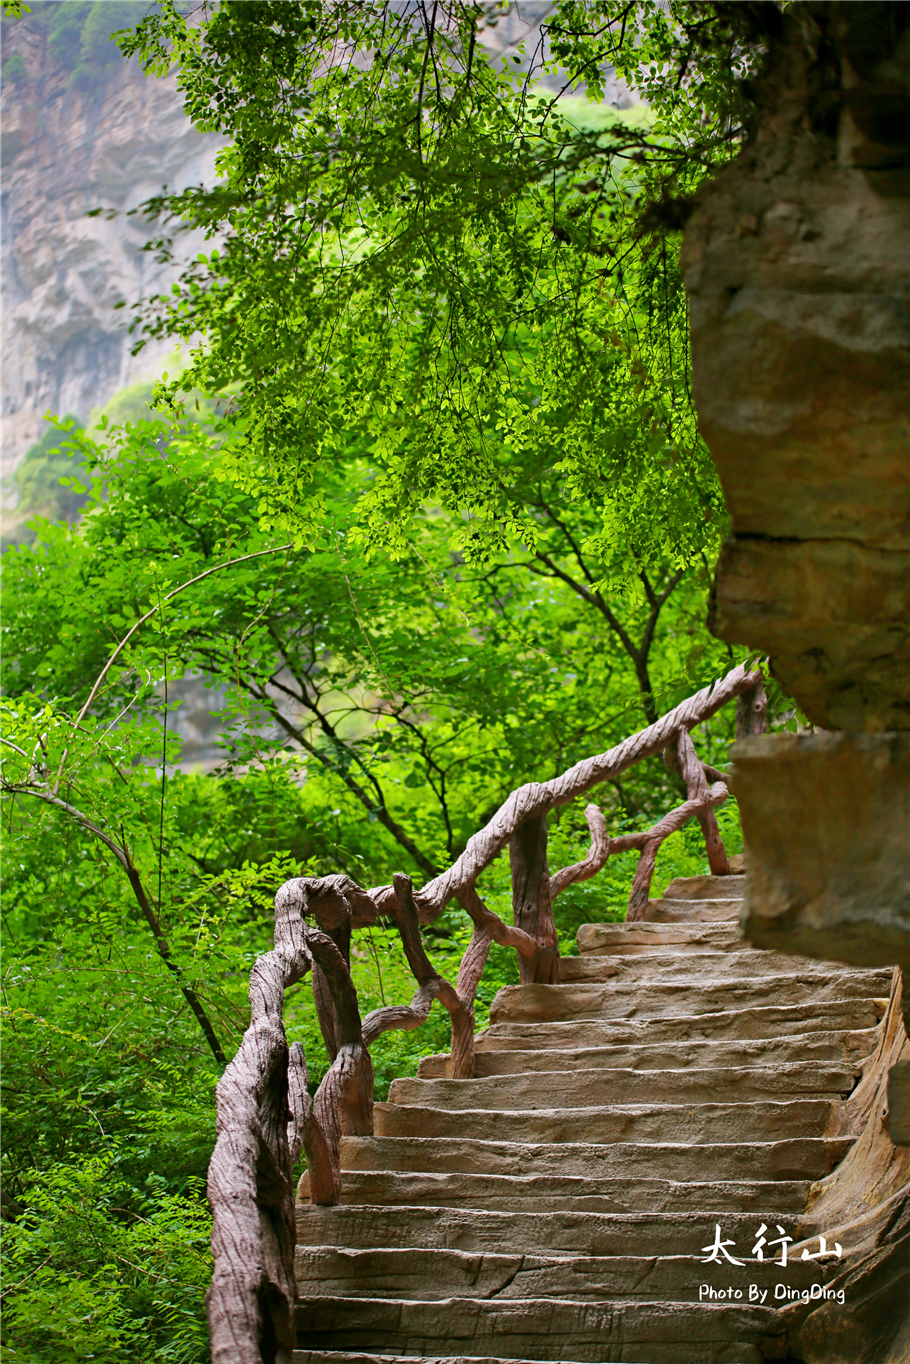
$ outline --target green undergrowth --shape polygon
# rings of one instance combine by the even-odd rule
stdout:
[[[58,1364],[87,1360],[118,1364],[125,1359],[158,1361],[162,1364],[193,1364],[208,1357],[203,1298],[211,1273],[211,1220],[197,1175],[182,1195],[168,1192],[164,1177],[148,1174],[137,1187],[120,1167],[123,1153],[115,1144],[105,1155],[49,1166],[29,1180],[19,1216],[4,1227],[4,1358],[11,1364],[29,1364],[52,1359]]]

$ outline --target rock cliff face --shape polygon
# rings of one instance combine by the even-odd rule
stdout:
[[[808,3],[787,10],[757,89],[756,128],[740,156],[707,187],[686,229],[684,265],[691,312],[694,390],[700,423],[723,483],[734,530],[719,559],[709,625],[720,637],[770,654],[772,669],[815,726],[841,732],[836,742],[752,740],[738,748],[742,823],[769,831],[764,851],[753,856],[746,930],[755,942],[785,951],[879,964],[910,964],[908,748],[900,733],[910,728],[910,445],[910,12],[905,4]],[[811,816],[801,821],[799,838],[787,838],[785,816],[799,787]]]
[[[774,672],[816,725],[855,732],[910,728],[910,567],[908,451],[910,408],[910,134],[910,26],[905,5],[809,4],[794,6],[761,88],[756,133],[740,158],[709,187],[686,229],[685,264],[692,324],[694,388],[700,423],[720,474],[734,529],[718,565],[712,627],[719,637],[770,653]]]
[[[144,78],[133,61],[100,65],[95,79],[72,80],[72,63],[61,63],[49,47],[47,23],[28,17],[4,27],[4,63],[14,59],[15,78],[4,79],[2,113],[3,344],[5,363],[3,406],[4,466],[8,472],[37,437],[44,413],[72,413],[83,419],[122,386],[159,372],[170,344],[148,346],[134,358],[126,329],[130,304],[166,284],[174,272],[142,249],[157,233],[144,218],[124,215],[167,185],[171,190],[213,179],[217,138],[201,136],[185,118],[174,78]],[[180,243],[180,257],[200,247],[188,237]],[[95,207],[118,210],[115,217],[85,215]]]
[[[2,96],[3,343],[6,375],[3,399],[4,468],[8,473],[38,436],[44,413],[72,413],[84,419],[123,385],[158,374],[171,347],[165,340],[132,357],[125,327],[130,312],[114,308],[155,292],[175,274],[141,249],[157,235],[142,218],[123,215],[167,186],[173,190],[213,179],[218,138],[200,135],[184,117],[175,78],[144,79],[135,62],[115,58],[88,81],[76,47],[64,61],[48,40],[50,4],[32,0],[32,15],[4,26],[4,62],[8,73]],[[500,16],[483,37],[493,57],[524,42],[537,52],[541,16],[533,5],[528,16],[516,10]],[[111,29],[139,21],[148,8],[143,0],[131,5],[111,5]],[[607,101],[623,109],[635,101],[624,83],[607,74]],[[195,254],[202,242],[187,235],[180,243],[180,257]],[[86,218],[86,212],[99,206],[118,210],[117,218]],[[561,81],[550,74],[543,83],[558,91]]]
[[[789,7],[770,36],[770,59],[757,87],[756,128],[740,156],[706,188],[686,228],[685,267],[692,325],[693,385],[701,425],[724,487],[733,527],[718,565],[709,625],[719,637],[769,653],[773,670],[814,724],[833,733],[753,737],[735,746],[733,780],[750,858],[742,925],[754,945],[816,958],[903,968],[905,992],[910,974],[910,742],[910,661],[908,428],[910,385],[910,12],[905,4],[806,1]],[[827,1302],[793,1327],[806,1364],[907,1359],[910,1305],[906,1290],[908,1205],[906,1175],[908,1069],[905,1036],[897,1018],[902,985],[896,971],[889,1013],[901,1045],[883,1044],[855,1115],[858,1153],[822,1190],[817,1207],[869,1238],[866,1257],[846,1274],[847,1304]],[[880,1171],[898,1171],[895,1184],[879,1180]]]

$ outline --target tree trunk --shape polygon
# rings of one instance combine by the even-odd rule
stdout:
[[[511,836],[509,846],[514,924],[538,942],[538,954],[533,962],[519,956],[520,983],[556,984],[559,979],[559,959],[557,938],[550,893],[550,876],[547,859],[547,819],[545,813],[530,818],[518,826]]]
[[[768,723],[767,715],[768,699],[764,685],[760,684],[752,690],[743,693],[737,698],[736,719],[736,740],[739,741],[748,737],[766,732]]]

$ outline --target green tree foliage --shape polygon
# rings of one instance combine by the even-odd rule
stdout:
[[[169,1364],[194,1364],[207,1357],[207,1333],[201,1302],[211,1272],[209,1247],[210,1223],[194,1186],[191,1197],[166,1193],[162,1178],[146,1177],[138,1190],[126,1180],[112,1157],[92,1157],[68,1166],[56,1165],[30,1180],[18,1218],[7,1226],[4,1238],[4,1266],[10,1295],[4,1311],[4,1357],[19,1364],[45,1359],[75,1362],[89,1358],[111,1364],[150,1358]]]
[[[21,1333],[42,1288],[45,1192],[66,1177],[96,1181],[101,1217],[114,1199],[125,1211],[97,1253],[131,1259],[116,1239],[149,1213],[148,1175],[162,1175],[173,1215],[197,1201],[212,1139],[212,1087],[219,1069],[185,992],[191,989],[225,1054],[230,1056],[245,1026],[247,970],[269,943],[271,898],[287,875],[345,870],[363,884],[379,884],[400,868],[421,879],[449,861],[517,783],[551,775],[622,738],[646,719],[636,666],[596,600],[578,592],[584,570],[571,557],[572,523],[541,531],[532,574],[517,557],[474,569],[451,552],[448,517],[432,510],[409,527],[409,553],[396,564],[366,556],[348,540],[372,472],[355,445],[342,470],[322,476],[323,528],[312,544],[283,542],[261,528],[257,500],[231,482],[233,427],[211,422],[146,421],[89,435],[68,429],[81,467],[93,469],[81,524],[35,518],[36,543],[5,554],[4,658],[6,898],[4,1154],[6,1190],[35,1234],[16,1241],[16,1264],[35,1269],[5,1330],[16,1349],[51,1352],[59,1336]],[[705,581],[694,574],[674,587],[655,622],[651,661],[654,700],[661,710],[725,667],[727,658],[699,624]],[[182,771],[172,689],[186,674],[208,677],[222,696],[223,759],[212,773]],[[140,1287],[78,1269],[63,1239],[51,1261],[111,1349],[130,1349]],[[412,983],[395,934],[380,926],[354,940],[354,968],[363,1010],[409,997]],[[557,902],[563,950],[570,951],[580,922],[623,915],[633,859],[617,860],[597,882],[574,887]],[[639,828],[677,800],[668,772],[656,764],[635,770],[602,797],[614,828]],[[373,1050],[379,1096],[396,1074],[413,1073],[420,1055],[447,1048],[447,1017],[435,1009],[425,1029],[383,1037]],[[317,1082],[326,1063],[307,986],[292,992],[287,1009],[290,1035],[302,1039]],[[453,909],[426,933],[438,969],[454,979],[469,927]],[[581,808],[569,807],[552,830],[552,865],[578,860],[587,841]],[[688,829],[667,845],[658,880],[704,867],[704,851]],[[602,601],[619,626],[637,637],[652,611],[642,590]],[[498,987],[517,978],[512,954],[495,949],[479,992],[479,1025]],[[182,1292],[199,1307],[193,1260],[182,1260],[165,1275],[175,1308]],[[500,912],[509,914],[509,871],[501,860],[486,875],[483,893]],[[727,716],[701,741],[705,756],[721,763],[730,736]],[[149,610],[154,612],[117,656],[89,710],[75,723],[114,649]],[[67,753],[55,804],[33,793],[50,790]]]
[[[220,249],[200,257],[168,298],[155,299],[148,332],[205,338],[185,376],[165,389],[172,403],[187,384],[234,392],[234,419],[246,434],[235,476],[263,498],[263,525],[307,526],[322,513],[314,472],[333,463],[351,428],[359,430],[378,477],[361,506],[357,532],[365,543],[402,554],[405,519],[428,498],[465,513],[454,527],[455,547],[480,560],[517,537],[533,542],[536,526],[525,505],[526,483],[546,472],[559,483],[560,501],[578,501],[597,513],[592,535],[613,582],[668,556],[676,566],[714,549],[724,524],[722,498],[689,401],[685,303],[678,265],[680,203],[730,150],[737,133],[736,20],[716,14],[730,6],[587,3],[560,4],[548,26],[552,57],[597,100],[606,60],[644,85],[657,120],[615,120],[592,131],[566,121],[556,100],[508,62],[500,71],[483,50],[485,9],[471,4],[421,5],[327,2],[223,5],[201,23],[185,21],[167,4],[122,43],[153,72],[176,62],[188,112],[200,127],[227,134],[220,187],[161,200],[156,207],[227,238]]]

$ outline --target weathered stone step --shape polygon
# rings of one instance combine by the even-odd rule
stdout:
[[[530,985],[506,986],[497,993],[490,1008],[491,1025],[507,1022],[540,1022],[603,1016],[614,1020],[635,1016],[656,1018],[682,1014],[691,1015],[715,1011],[720,998],[728,1009],[768,1006],[791,1006],[854,998],[871,1000],[875,996],[887,997],[891,982],[891,970],[857,973],[834,966],[827,977],[811,970],[746,979],[731,977],[693,980],[682,971],[672,977],[667,973],[649,989],[646,982],[611,981],[604,984]]]
[[[342,1138],[340,1151],[342,1171],[463,1173],[490,1176],[603,1179],[629,1179],[790,1181],[821,1180],[844,1158],[856,1139],[849,1137],[694,1143],[675,1141],[581,1143],[574,1139],[561,1146],[527,1141],[479,1140],[459,1135],[453,1138],[375,1136]]]
[[[876,1039],[874,1028],[861,1031],[802,1034],[781,1038],[698,1040],[679,1042],[665,1042],[660,1045],[637,1043],[604,1047],[519,1049],[477,1052],[475,1058],[475,1076],[514,1075],[553,1070],[619,1069],[650,1070],[790,1064],[803,1061],[822,1062],[842,1062],[856,1067],[870,1052]],[[422,1079],[445,1078],[449,1055],[443,1054],[421,1058],[417,1076]]]
[[[723,877],[708,875],[675,878],[667,887],[663,893],[665,899],[683,899],[697,901],[737,899],[742,900],[745,894],[746,882],[746,874],[740,874]]]
[[[823,1136],[831,1119],[833,1104],[825,1099],[801,1098],[787,1101],[689,1103],[676,1105],[666,1103],[542,1109],[530,1111],[443,1110],[425,1106],[378,1103],[374,1106],[374,1130],[377,1136],[470,1137],[475,1139],[520,1142],[595,1143],[625,1141],[662,1141],[670,1131],[682,1142],[728,1142]]]
[[[545,1175],[516,1176],[481,1174],[345,1170],[341,1202],[347,1204],[486,1208],[501,1211],[522,1211],[661,1212],[714,1210],[720,1218],[728,1211],[765,1210],[796,1215],[805,1207],[811,1185],[810,1181],[761,1180],[685,1183],[668,1179]],[[309,1185],[305,1174],[297,1194],[305,1200],[309,1198]]]
[[[660,1045],[684,1040],[766,1039],[843,1029],[858,1031],[873,1029],[881,1018],[887,998],[876,1001],[861,998],[818,1000],[792,1006],[770,1005],[717,1011],[715,1002],[712,1011],[696,1015],[616,1020],[570,1018],[543,1022],[498,1022],[476,1037],[475,1053],[538,1048],[584,1048],[622,1044]]]
[[[558,1360],[523,1360],[512,1357],[507,1360],[501,1356],[479,1355],[467,1355],[447,1356],[435,1351],[432,1356],[418,1355],[382,1354],[377,1351],[313,1349],[295,1349],[291,1355],[292,1364],[568,1364],[561,1356]],[[699,1364],[713,1364],[713,1359],[728,1364],[726,1354],[716,1354],[710,1362],[705,1355],[699,1356]],[[764,1359],[759,1355],[741,1353],[736,1356],[747,1361]],[[669,1357],[662,1354],[657,1364],[663,1364],[664,1359]],[[611,1354],[610,1359],[620,1359],[619,1355]],[[671,1363],[680,1357],[674,1354]]]
[[[738,926],[742,905],[742,899],[672,899],[665,897],[650,900],[645,911],[644,922],[672,924],[689,923],[719,923],[726,922]]]
[[[776,1352],[782,1359],[785,1334],[776,1309],[744,1305],[650,1302],[577,1303],[547,1299],[500,1300],[450,1299],[444,1304],[395,1300],[325,1298],[303,1301],[298,1310],[298,1343],[308,1352],[331,1346],[351,1351],[380,1351],[429,1358],[440,1364],[443,1356],[477,1359],[604,1361],[638,1364],[714,1364],[734,1360],[739,1364],[761,1364]],[[312,1356],[295,1352],[295,1360]]]
[[[435,1079],[403,1078],[392,1081],[388,1102],[456,1111],[481,1109],[531,1111],[560,1107],[597,1107],[608,1101],[621,1104],[665,1101],[669,1103],[760,1100],[767,1096],[779,1099],[804,1095],[847,1098],[857,1078],[853,1068],[837,1062],[804,1061],[768,1066],[763,1065],[680,1069],[640,1070],[626,1068],[543,1071],[468,1079]]]
[[[714,1244],[718,1219],[715,1212],[605,1214],[584,1212],[505,1212],[482,1209],[347,1205],[326,1207],[297,1203],[297,1244],[304,1247],[452,1249],[475,1253],[566,1254],[589,1256],[639,1255],[646,1246],[650,1255],[689,1255],[697,1266],[708,1253],[701,1250]],[[760,1224],[781,1223],[796,1242],[808,1231],[801,1217],[763,1210],[725,1213],[722,1220],[723,1236],[742,1248],[743,1258],[752,1249]]]
[[[669,924],[640,921],[632,923],[584,924],[577,930],[576,939],[581,953],[608,953],[612,955],[634,955],[659,951],[670,956],[686,953],[721,950],[754,952],[758,950],[741,935],[738,923],[721,922],[711,923],[673,923]]]
[[[621,984],[627,982],[647,985],[648,989],[686,978],[693,981],[731,979],[746,980],[768,976],[826,980],[831,974],[832,962],[787,956],[770,951],[755,950],[751,952],[703,952],[687,960],[682,954],[650,953],[627,957],[608,954],[589,954],[562,958],[560,964],[560,983],[580,981],[601,981]],[[865,981],[873,998],[877,992],[879,972],[857,968],[840,968],[839,974],[849,973],[859,981]]]
[[[838,1272],[829,1264],[789,1262],[784,1272],[776,1261],[757,1262],[750,1256],[754,1236],[738,1257],[746,1261],[739,1270],[725,1261],[704,1265],[702,1256],[639,1256],[575,1257],[523,1254],[473,1253],[451,1249],[299,1247],[295,1261],[301,1298],[328,1296],[430,1301],[464,1297],[480,1300],[563,1298],[574,1302],[588,1298],[608,1298],[698,1302],[699,1285],[708,1284],[716,1290],[739,1287],[747,1301],[750,1283],[766,1291],[765,1303],[774,1303],[774,1287],[783,1282],[793,1289],[809,1288]]]

